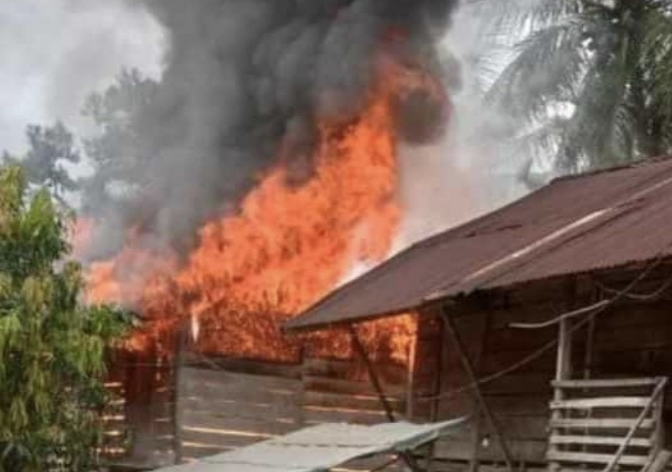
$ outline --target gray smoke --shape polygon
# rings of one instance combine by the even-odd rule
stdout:
[[[451,27],[439,45],[439,51],[449,57],[444,62],[456,60],[459,64],[459,88],[451,87],[450,94],[453,110],[447,135],[440,140],[421,147],[402,148],[401,161],[401,191],[405,208],[404,219],[395,250],[401,249],[413,242],[467,221],[521,197],[529,190],[520,179],[520,172],[524,164],[520,155],[510,150],[505,144],[510,138],[510,134],[505,134],[500,130],[510,130],[513,117],[484,100],[485,93],[491,82],[506,65],[513,51],[512,44],[500,44],[501,38],[494,38],[488,27],[502,11],[492,9],[493,3],[475,0],[462,2],[460,8],[453,13]]]
[[[168,32],[170,49],[157,95],[143,119],[140,140],[146,160],[145,183],[131,213],[126,213],[121,226],[129,227],[142,218],[143,228],[151,237],[171,246],[192,244],[196,231],[206,219],[223,211],[225,204],[235,202],[254,182],[256,176],[276,160],[282,143],[282,158],[288,163],[298,184],[311,172],[310,154],[316,116],[340,119],[345,123],[353,118],[370,83],[374,53],[382,44],[404,61],[420,61],[440,74],[442,65],[435,44],[446,31],[454,0],[150,0],[148,6]],[[422,101],[409,106],[418,116],[423,115]],[[410,139],[427,134],[410,129],[404,135]]]

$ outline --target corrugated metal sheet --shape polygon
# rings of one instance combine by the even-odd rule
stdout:
[[[490,214],[416,244],[359,278],[337,290],[300,316],[286,323],[288,329],[315,329],[332,324],[366,319],[416,308],[432,300],[471,293],[476,290],[491,289],[558,276],[618,266],[672,254],[672,160],[663,160],[636,166],[560,179],[516,202]]]
[[[204,458],[194,463],[160,469],[160,472],[238,472],[242,470],[252,472],[318,472],[328,470],[356,459],[391,452],[406,452],[435,440],[451,428],[465,421],[460,419],[440,423],[420,425],[403,422],[389,423],[371,426],[347,424],[323,424],[250,446]]]

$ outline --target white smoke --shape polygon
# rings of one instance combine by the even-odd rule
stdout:
[[[484,33],[483,11],[464,4],[454,14],[451,26],[440,46],[445,56],[450,56],[460,64],[460,86],[449,92],[453,108],[448,132],[443,140],[425,147],[411,147],[403,149],[401,155],[401,196],[405,209],[402,230],[394,248],[395,252],[417,241],[480,216],[524,195],[528,190],[518,176],[522,163],[504,152],[500,138],[489,133],[495,123],[509,118],[494,113],[482,99],[484,89],[496,70],[485,73],[479,62],[484,52],[491,47]],[[501,61],[496,61],[495,67],[502,67],[506,62],[509,51],[501,50]]]
[[[86,134],[88,124],[80,112],[85,97],[93,91],[103,89],[111,82],[123,67],[140,69],[147,76],[160,77],[165,39],[160,25],[139,2],[119,0],[3,0],[0,4],[0,49],[2,53],[0,64],[0,148],[18,154],[25,150],[25,127],[29,124],[51,124],[60,118],[77,135]]]

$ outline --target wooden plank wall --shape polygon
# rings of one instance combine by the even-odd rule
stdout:
[[[197,363],[191,362],[182,369],[179,401],[181,428],[180,436],[183,459],[188,460],[248,445],[275,436],[289,433],[302,427],[328,422],[347,422],[361,424],[375,424],[387,421],[384,410],[369,380],[365,366],[359,361],[316,358],[308,358],[300,365],[278,365],[267,362],[237,361],[210,357]],[[407,368],[398,365],[382,364],[377,366],[385,392],[397,415],[404,415],[406,406]],[[348,464],[343,470],[369,470],[390,458],[385,457]]]
[[[541,282],[487,298],[465,300],[452,309],[457,328],[480,377],[487,377],[515,364],[557,337],[557,326],[536,330],[519,330],[508,327],[511,322],[538,322],[551,319],[574,306],[583,306],[591,302],[596,285],[588,277],[578,279],[573,297],[568,294],[567,280]],[[589,375],[594,378],[672,376],[672,289],[666,294],[652,302],[634,301],[621,302],[597,317],[593,329],[591,354],[587,357],[588,329],[582,328],[574,334],[572,350],[573,378]],[[515,371],[482,385],[483,392],[506,439],[513,460],[533,468],[544,466],[548,435],[547,426],[550,415],[548,404],[552,396],[550,382],[555,374],[555,346],[544,354]],[[438,313],[424,313],[418,332],[413,389],[415,420],[444,419],[478,411],[470,394],[463,393],[446,398],[446,394],[470,382],[460,362],[452,340],[444,338]],[[437,458],[452,467],[461,464],[465,467],[474,456],[486,467],[502,466],[502,454],[493,432],[481,418],[475,417],[470,424],[439,444],[436,450]],[[600,281],[618,289],[626,286],[639,272],[603,274]],[[672,272],[668,269],[649,278],[647,283],[640,284],[636,290],[645,293],[655,292]],[[668,400],[665,411],[668,428],[672,428],[672,409]],[[437,402],[429,399],[440,391],[444,396]],[[437,372],[441,372],[442,385],[436,385]],[[668,433],[668,448],[671,442],[672,433]],[[672,389],[668,389],[667,396],[672,395]]]
[[[141,357],[128,353],[117,353],[108,381],[106,385],[113,397],[104,414],[105,425],[103,458],[106,463],[113,465],[114,469],[133,470],[149,469],[174,464],[174,404],[175,396],[173,367],[168,361]]]
[[[303,365],[303,396],[301,400],[304,424],[309,425],[330,422],[345,422],[368,425],[388,422],[385,410],[369,378],[365,364],[359,359],[336,359],[306,358]],[[400,419],[407,417],[407,403],[408,371],[407,367],[385,362],[379,362],[372,365],[380,381],[382,388],[395,416]],[[358,471],[375,469],[393,457],[384,456],[368,460],[357,461],[346,465],[342,470]],[[391,467],[385,470],[402,470],[397,463],[397,468]]]
[[[180,380],[180,410],[182,457],[185,461],[249,445],[274,436],[288,433],[300,427],[300,407],[297,399],[300,395],[301,384],[298,366],[248,361],[235,361],[208,357],[207,362],[196,363],[190,362],[182,370]]]
[[[448,460],[466,463],[475,455],[484,462],[503,462],[503,456],[494,432],[482,416],[471,390],[465,388],[470,382],[451,340],[441,336],[440,322],[434,319],[429,333],[422,329],[418,341],[418,353],[433,359],[433,366],[425,366],[423,373],[416,371],[419,383],[415,386],[417,420],[436,421],[470,414],[474,415],[470,423],[438,443],[435,454],[438,460]],[[499,378],[482,386],[484,397],[491,408],[498,427],[507,440],[508,448],[514,461],[543,462],[546,443],[546,427],[548,420],[548,402],[551,396],[550,382],[554,367],[554,350],[516,372]],[[479,377],[486,377],[521,360],[532,350],[550,340],[553,336],[538,332],[529,340],[530,333],[513,332],[501,326],[501,313],[483,313],[456,319],[456,325]],[[432,375],[441,369],[441,386],[436,385]],[[442,342],[444,352],[438,355]],[[486,328],[489,319],[492,326]],[[460,389],[459,393],[450,393]]]

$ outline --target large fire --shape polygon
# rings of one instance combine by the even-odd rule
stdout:
[[[91,302],[120,302],[134,307],[145,319],[144,328],[132,336],[129,345],[140,348],[149,342],[161,344],[172,340],[178,327],[191,326],[191,331],[197,335],[196,349],[202,352],[282,360],[296,357],[297,346],[279,334],[279,326],[284,320],[301,312],[337,286],[356,263],[374,264],[387,256],[397,232],[401,216],[398,192],[397,154],[398,104],[411,94],[421,91],[444,104],[443,89],[438,81],[420,68],[403,65],[389,58],[382,58],[378,67],[374,84],[358,116],[346,123],[335,119],[324,120],[318,124],[318,143],[312,157],[313,172],[301,184],[292,183],[289,168],[283,162],[259,178],[258,184],[243,200],[237,213],[208,222],[200,231],[199,243],[183,265],[170,255],[143,246],[141,235],[129,234],[126,248],[112,260],[93,264],[88,275],[88,295]],[[407,316],[363,327],[366,342],[374,342],[393,359],[403,361],[413,326]],[[312,346],[336,356],[349,355],[350,344],[347,338],[337,333],[312,339]]]

